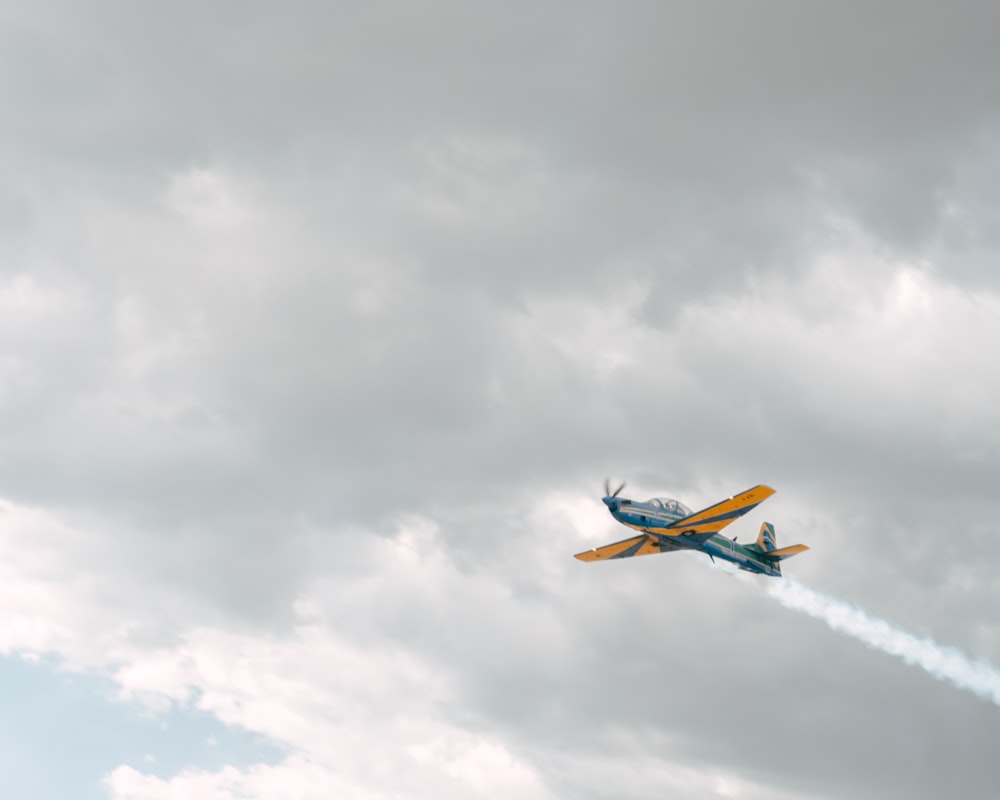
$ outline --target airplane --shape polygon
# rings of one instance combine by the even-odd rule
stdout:
[[[781,561],[810,548],[800,544],[777,549],[774,526],[767,522],[762,523],[755,544],[742,545],[718,532],[725,527],[754,508],[776,492],[766,485],[759,485],[695,513],[677,500],[657,497],[642,503],[619,497],[626,484],[622,483],[614,492],[610,492],[610,483],[606,480],[603,502],[617,521],[640,532],[636,536],[576,554],[575,558],[588,562],[632,557],[681,550],[691,550],[707,553],[713,561],[717,558],[732,562],[741,570],[774,577],[781,577]]]

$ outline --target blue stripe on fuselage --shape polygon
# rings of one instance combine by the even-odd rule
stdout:
[[[628,512],[621,508],[611,514],[622,523],[651,532],[664,532],[685,528],[684,521],[689,518],[667,513],[660,509],[645,505],[632,503],[628,507]],[[731,519],[735,519],[754,509],[759,503],[740,508],[726,513],[691,523],[691,527],[700,527]],[[661,526],[655,523],[666,523]]]
[[[742,570],[772,576],[780,574],[774,567],[759,559],[739,545],[735,545],[735,541],[716,534],[713,538],[706,541],[700,549],[716,558],[720,558],[735,564]]]

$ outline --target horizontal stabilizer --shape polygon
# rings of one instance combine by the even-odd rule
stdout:
[[[772,550],[763,554],[766,558],[780,561],[786,558],[796,555],[809,549],[806,545],[799,544],[778,549]]]

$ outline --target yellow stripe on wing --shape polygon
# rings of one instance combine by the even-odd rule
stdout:
[[[661,553],[662,551],[658,543],[653,538],[647,537],[647,541],[632,555],[638,556]]]
[[[675,522],[670,525],[672,529],[689,533],[716,533],[774,494],[776,490],[764,485],[758,485],[746,491]]]
[[[659,552],[659,550],[647,551],[649,545],[648,537],[642,535],[579,553],[575,555],[577,559],[588,562],[604,560],[616,557],[629,557],[621,555],[641,544],[637,551],[628,555],[645,555],[651,552]]]

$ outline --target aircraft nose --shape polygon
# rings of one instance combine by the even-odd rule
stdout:
[[[614,511],[618,509],[619,503],[618,499],[610,496],[606,496],[601,500],[608,506],[609,510]]]

